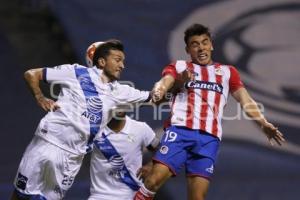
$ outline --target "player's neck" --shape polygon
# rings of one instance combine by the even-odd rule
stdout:
[[[112,82],[112,81],[104,72],[100,77],[100,78],[103,83],[107,83]]]
[[[125,118],[117,119],[113,118],[108,124],[108,127],[113,131],[116,133],[119,133],[125,126],[126,122],[126,118],[124,117]]]

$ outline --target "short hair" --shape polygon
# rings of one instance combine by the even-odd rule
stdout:
[[[112,39],[104,41],[104,43],[98,46],[94,53],[93,60],[93,66],[98,65],[98,59],[101,58],[105,58],[109,55],[109,51],[112,50],[118,50],[124,52],[124,47],[121,41],[116,39]]]
[[[188,45],[188,41],[192,36],[206,34],[211,40],[211,35],[210,31],[208,27],[201,24],[194,24],[192,25],[185,30],[184,35],[185,33],[184,40],[186,44],[187,45]]]

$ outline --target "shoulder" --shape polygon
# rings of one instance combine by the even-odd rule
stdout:
[[[146,122],[140,121],[135,120],[127,116],[127,119],[125,120],[128,120],[130,124],[132,130],[133,129],[135,132],[138,131],[140,132],[141,130],[141,133],[145,133],[145,130],[150,130],[148,129],[152,130],[148,124]]]
[[[220,69],[222,74],[223,75],[227,75],[225,76],[230,77],[238,75],[239,73],[236,67],[232,65],[226,64],[217,63],[216,66],[217,66],[216,73],[218,70],[218,73]]]
[[[121,94],[125,94],[127,93],[133,89],[135,89],[135,88],[130,86],[126,84],[122,84],[116,81],[112,83],[112,85],[114,89],[114,90],[119,91],[117,92]]]
[[[215,64],[223,69],[226,69],[230,71],[230,72],[233,71],[238,71],[236,67],[234,65],[219,63]]]
[[[190,63],[191,62],[189,62],[185,60],[178,60],[174,61],[165,66],[165,70],[167,68],[172,69],[176,71],[176,73],[180,73],[185,70]]]
[[[53,69],[58,69],[58,70],[60,69],[65,70],[69,70],[67,69],[72,70],[76,68],[87,68],[83,66],[76,63],[73,64],[64,64],[53,67]]]
[[[168,74],[172,76],[176,79],[178,74],[182,73],[184,71],[188,68],[189,62],[188,62],[184,60],[177,60],[173,62],[172,62],[164,67],[162,74],[162,76],[168,75]]]

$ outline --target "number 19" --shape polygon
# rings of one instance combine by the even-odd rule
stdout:
[[[177,137],[177,133],[171,131],[167,131],[166,134],[166,138],[165,136],[164,142],[174,142],[175,141]]]

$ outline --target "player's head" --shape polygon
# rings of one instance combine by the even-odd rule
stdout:
[[[206,26],[199,24],[193,24],[185,30],[185,33],[184,40],[186,44],[186,52],[191,56],[192,62],[196,63],[197,64],[204,65],[211,64],[212,60],[211,56],[213,48],[211,34],[209,30]]]
[[[124,62],[125,56],[124,51],[124,47],[121,41],[115,39],[111,39],[103,42],[96,42],[89,46],[87,50],[86,57],[87,64],[89,67],[96,66],[101,69],[102,69],[106,76],[111,80],[116,80],[120,78],[121,71],[123,70],[124,66]]]
[[[121,119],[125,118],[126,114],[126,112],[122,111],[115,111],[113,114],[113,118],[119,120],[117,119]]]

